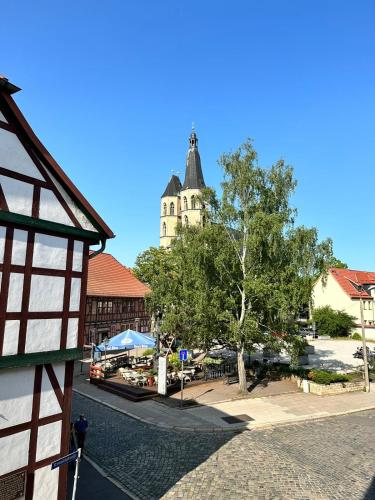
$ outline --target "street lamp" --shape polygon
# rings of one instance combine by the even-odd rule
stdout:
[[[360,304],[361,326],[362,335],[363,355],[364,366],[365,382],[365,388],[366,392],[370,392],[370,388],[369,375],[368,367],[367,348],[365,334],[364,321],[363,306],[362,291],[364,291],[364,289],[363,285],[359,284],[358,285],[358,289],[360,293]]]

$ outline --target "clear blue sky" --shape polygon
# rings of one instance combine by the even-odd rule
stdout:
[[[375,5],[373,1],[316,0],[312,2],[297,0],[246,0],[229,2],[222,0],[131,0],[23,1],[2,4],[0,72],[22,88],[16,100],[36,132],[60,164],[118,236],[108,244],[108,250],[130,267],[139,252],[159,242],[159,200],[173,169],[183,171],[191,124],[195,121],[206,183],[218,188],[222,176],[216,161],[222,152],[234,149],[248,137],[253,137],[262,164],[266,166],[281,157],[294,166],[299,185],[293,203],[299,210],[299,223],[318,226],[320,237],[332,236],[335,254],[353,268],[374,270],[375,102]]]

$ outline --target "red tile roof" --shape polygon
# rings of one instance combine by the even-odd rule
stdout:
[[[373,297],[367,292],[363,291],[359,292],[357,288],[353,284],[353,283],[361,285],[375,285],[375,272],[358,271],[354,270],[337,268],[330,268],[329,272],[336,280],[341,287],[350,297],[354,298],[358,298],[361,296],[368,299]]]
[[[132,274],[131,270],[124,266],[111,255],[107,253],[102,253],[89,260],[87,295],[92,296],[132,297],[143,297],[151,290],[141,282]]]

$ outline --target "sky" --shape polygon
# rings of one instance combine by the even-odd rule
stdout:
[[[117,237],[107,243],[107,250],[127,266],[132,266],[139,252],[159,243],[160,198],[173,171],[184,173],[191,123],[195,123],[206,184],[218,189],[223,175],[216,161],[222,153],[233,151],[248,138],[252,138],[262,166],[268,167],[280,158],[293,166],[298,185],[291,202],[299,211],[297,223],[318,228],[320,238],[332,237],[335,255],[354,269],[375,270],[374,254],[375,240],[373,205],[375,180],[374,155],[375,119],[375,5],[374,1],[302,0],[159,0],[116,0],[17,1],[2,4],[2,49],[0,59],[0,72],[23,90],[13,96],[34,130],[53,156],[114,232]]]

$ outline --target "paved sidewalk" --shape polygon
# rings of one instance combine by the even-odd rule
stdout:
[[[82,377],[75,377],[74,384],[74,390],[114,409],[130,416],[140,421],[166,429],[184,430],[208,432],[213,431],[231,431],[266,427],[278,424],[290,423],[351,413],[375,408],[375,385],[372,385],[370,393],[356,392],[331,396],[319,396],[302,392],[250,399],[242,399],[193,407],[184,409],[172,408],[152,400],[135,403],[97,388],[95,385],[90,384]],[[249,417],[249,421],[231,424],[222,419],[229,416],[238,416],[245,415]]]

